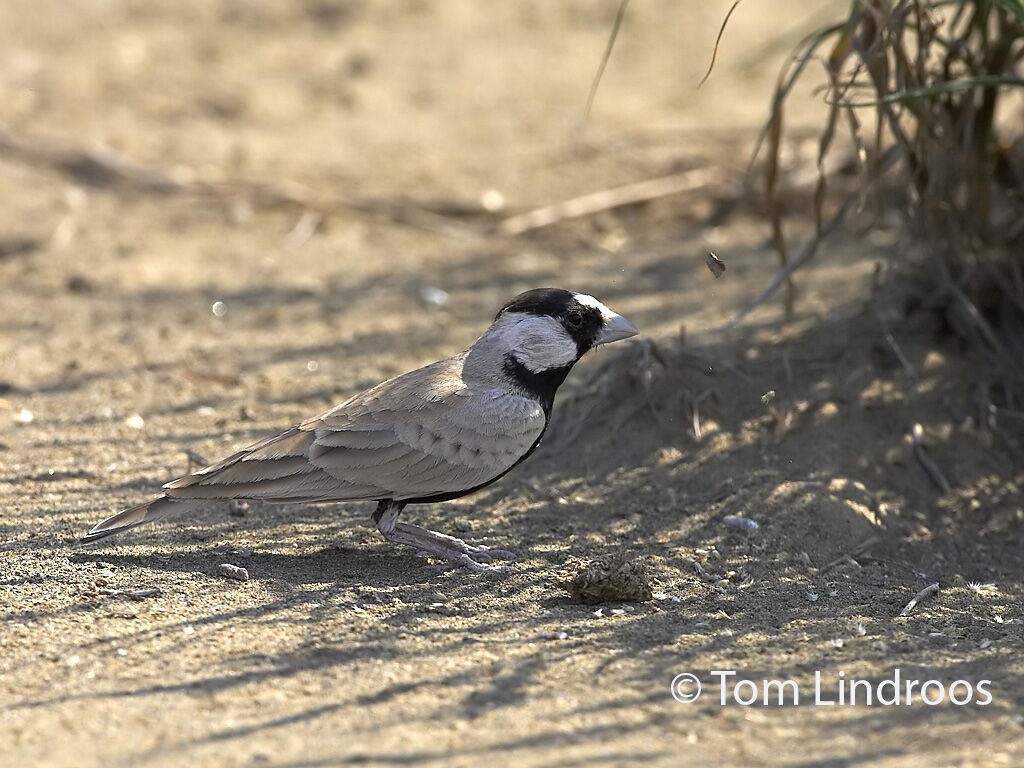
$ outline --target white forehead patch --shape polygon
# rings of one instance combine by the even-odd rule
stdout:
[[[575,299],[579,304],[597,309],[601,313],[604,318],[609,318],[615,314],[605,305],[594,297],[590,295],[578,293],[573,293]]]

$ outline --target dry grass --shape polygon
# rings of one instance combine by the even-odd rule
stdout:
[[[779,176],[785,101],[812,61],[824,64],[828,115],[820,135],[817,162],[820,175],[814,197],[815,236],[806,252],[812,254],[828,223],[824,213],[828,206],[826,158],[844,138],[855,162],[858,184],[853,192],[862,208],[902,211],[912,232],[927,242],[928,258],[911,265],[929,300],[956,305],[977,336],[1001,354],[1008,354],[1003,338],[1024,318],[1024,53],[1024,2],[1018,0],[930,1],[857,0],[844,20],[820,29],[805,39],[779,78],[770,116],[754,151],[767,147],[765,170],[773,237],[788,279],[797,265],[790,264],[782,224],[782,206],[773,193]],[[839,210],[841,217],[852,207],[844,204]]]

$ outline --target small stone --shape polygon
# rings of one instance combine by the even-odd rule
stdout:
[[[229,502],[229,515],[236,517],[244,517],[250,512],[250,501],[243,499],[231,499]]]
[[[440,307],[447,305],[449,302],[449,294],[442,289],[431,286],[426,286],[420,289],[420,297],[423,302],[429,305]]]
[[[495,213],[502,210],[505,206],[505,201],[504,197],[498,190],[492,189],[488,189],[483,192],[480,197],[481,206],[487,211],[491,213]]]
[[[250,577],[247,569],[228,563],[223,563],[218,566],[218,574],[228,578],[240,581],[248,581]]]
[[[741,516],[729,515],[722,518],[722,522],[727,526],[736,530],[751,533],[759,530],[759,524],[755,521]]]

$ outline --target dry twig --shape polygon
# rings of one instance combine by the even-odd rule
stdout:
[[[647,180],[586,194],[504,219],[499,223],[498,232],[504,235],[518,235],[568,220],[598,213],[633,204],[642,203],[674,195],[706,189],[720,178],[719,174],[707,169],[696,169],[690,171]]]
[[[726,27],[732,14],[739,4],[741,0],[735,0],[726,15],[721,25],[713,48],[711,60],[707,71],[698,84],[697,88],[700,89],[710,76],[714,67],[720,43]]]
[[[912,599],[906,605],[899,614],[900,617],[908,617],[915,607],[923,600],[935,594],[939,591],[939,584],[936,582],[927,586],[923,589]]]
[[[951,487],[949,483],[935,461],[931,458],[923,444],[923,427],[918,423],[914,423],[911,432],[914,456],[932,482],[944,494],[951,492]]]

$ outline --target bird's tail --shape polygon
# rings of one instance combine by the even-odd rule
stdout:
[[[151,522],[188,509],[192,505],[169,498],[165,494],[154,499],[124,510],[107,518],[96,525],[81,539],[79,543],[86,544],[100,540],[146,523]]]

